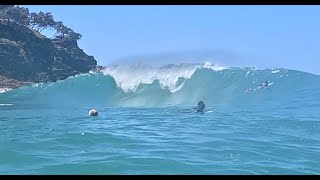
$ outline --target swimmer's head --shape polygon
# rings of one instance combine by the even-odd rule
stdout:
[[[98,111],[95,109],[91,109],[88,114],[90,115],[88,116],[98,116]]]

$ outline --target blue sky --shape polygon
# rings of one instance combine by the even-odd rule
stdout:
[[[208,60],[225,65],[232,65],[266,67],[281,67],[305,71],[320,75],[320,6],[209,6],[145,6],[111,6],[104,5],[96,6],[92,5],[88,6],[63,5],[59,6],[26,6],[32,11],[39,11],[52,12],[55,20],[59,20],[69,27],[82,34],[82,39],[77,43],[87,54],[95,56],[99,64],[106,65],[111,63],[120,62],[124,59],[142,59],[149,62],[156,63],[180,62],[185,61],[201,61]]]

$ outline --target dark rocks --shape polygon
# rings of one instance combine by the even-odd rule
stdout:
[[[27,27],[11,23],[11,24],[0,22],[0,88],[15,88],[33,83],[46,82],[54,82],[58,80],[62,80],[74,75],[81,73],[87,73],[91,70],[96,70],[97,62],[93,56],[89,56],[81,49],[77,46],[77,41],[65,38],[54,39],[52,40]]]

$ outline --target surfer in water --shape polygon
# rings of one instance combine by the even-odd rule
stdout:
[[[247,88],[246,93],[253,91],[255,90],[251,89],[248,89]]]
[[[265,88],[269,87],[270,84],[269,81],[267,81],[263,82],[260,86],[259,84],[259,87],[255,88],[258,89]]]
[[[194,109],[198,112],[203,112],[204,108],[205,110],[205,105],[203,101],[199,101],[196,107],[192,108]]]
[[[270,81],[266,81],[264,82],[255,89],[248,89],[247,88],[246,93],[255,91],[262,88],[265,88],[270,87],[268,86],[272,84],[268,82]]]
[[[266,81],[259,86],[261,87],[268,87],[269,85],[269,83],[270,82]]]

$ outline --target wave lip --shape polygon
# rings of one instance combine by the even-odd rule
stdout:
[[[125,92],[135,92],[139,86],[139,85],[144,84],[152,84],[155,80],[159,81],[160,87],[163,89],[167,89],[173,93],[179,90],[183,87],[184,82],[178,82],[182,80],[190,79],[196,70],[205,68],[206,69],[210,69],[216,71],[220,71],[226,68],[221,66],[214,65],[208,62],[207,62],[203,64],[177,64],[179,65],[171,64],[167,65],[156,68],[148,65],[140,64],[127,65],[115,66],[106,66],[103,72],[106,75],[110,75],[115,79],[117,86],[121,88]]]

